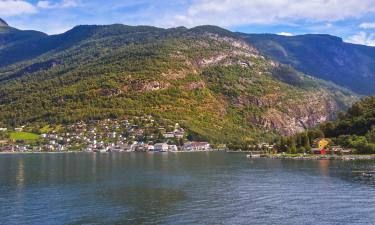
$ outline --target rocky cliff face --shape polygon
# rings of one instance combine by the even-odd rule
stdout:
[[[320,92],[308,94],[304,97],[308,100],[295,102],[291,101],[284,103],[282,109],[278,107],[272,107],[273,103],[265,103],[269,107],[263,115],[253,117],[249,120],[255,124],[270,131],[277,130],[284,135],[292,135],[296,133],[301,132],[306,129],[315,127],[317,124],[334,119],[337,112],[344,109],[324,90],[320,90]],[[257,100],[257,103],[262,102]]]
[[[199,65],[204,67],[219,68],[224,71],[217,71],[212,74],[222,86],[220,87],[211,87],[212,89],[220,88],[223,89],[222,94],[229,96],[230,105],[240,111],[248,117],[247,122],[269,131],[276,131],[284,135],[291,135],[309,128],[313,128],[318,124],[335,118],[337,112],[343,110],[357,100],[357,96],[349,92],[344,93],[331,87],[323,87],[316,84],[314,80],[305,76],[290,68],[276,61],[266,59],[260,52],[247,43],[240,40],[228,38],[221,38],[210,34],[209,36],[222,43],[226,43],[233,48],[227,51],[221,51],[220,55],[206,59],[201,59]],[[225,77],[225,73],[235,69],[239,68],[235,77],[231,77],[229,82]],[[210,87],[210,80],[209,78],[207,87]],[[314,89],[309,85],[316,86]],[[345,99],[343,105],[341,100]]]

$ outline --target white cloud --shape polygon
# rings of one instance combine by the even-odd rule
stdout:
[[[73,0],[62,0],[61,2],[55,3],[50,3],[52,2],[45,0],[41,0],[43,1],[38,1],[37,6],[38,7],[44,9],[49,9],[66,8],[77,7],[79,5],[77,1]]]
[[[366,23],[368,22],[364,23],[361,23],[359,26],[360,28],[365,29],[375,29],[375,22],[371,23]]]
[[[281,32],[276,34],[279,34],[277,35],[288,36],[293,36],[293,34],[288,32]]]
[[[7,16],[15,16],[25,14],[31,14],[37,12],[37,9],[31,4],[26,1],[20,0],[0,0],[0,16],[6,17]]]
[[[169,26],[184,25],[188,27],[205,24],[215,24],[223,26],[236,26],[252,24],[271,24],[290,23],[297,22],[301,20],[316,22],[332,22],[352,18],[357,18],[366,14],[375,12],[375,0],[347,0],[343,1],[339,0],[194,0],[192,4],[187,9],[176,13],[172,12],[159,20],[160,25]]]
[[[357,44],[372,46],[375,46],[375,33],[367,33],[362,31],[360,32],[359,32],[354,35],[349,37],[346,41],[347,42]]]

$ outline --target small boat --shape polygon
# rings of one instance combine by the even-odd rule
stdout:
[[[259,154],[247,154],[246,157],[249,158],[259,158],[262,156]]]
[[[369,178],[373,177],[373,174],[364,172],[363,171],[362,176],[365,177]]]

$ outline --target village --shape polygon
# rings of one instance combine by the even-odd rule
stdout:
[[[43,127],[27,126],[27,125],[14,128],[10,128],[0,127],[0,152],[7,153],[16,152],[20,153],[35,152],[75,152],[79,151],[88,152],[176,152],[211,151],[214,149],[209,142],[202,141],[198,141],[177,123],[162,121],[156,119],[150,115],[136,116],[119,119],[113,119],[95,120],[87,122],[80,121],[70,125],[44,125]],[[346,155],[354,153],[352,149],[345,149],[340,146],[332,145],[331,140],[326,138],[319,138],[313,141],[312,148],[308,151],[303,153],[304,157],[307,155],[319,155],[323,157],[327,155]],[[253,152],[252,157],[256,157],[260,155],[271,157],[296,157],[286,152],[280,152],[275,144],[262,142],[257,144],[247,145],[247,151],[234,148],[229,149],[224,145],[217,148],[233,152]],[[295,155],[302,157],[299,153]]]
[[[148,116],[134,117],[123,119],[109,119],[86,122],[78,122],[71,125],[65,126],[60,125],[52,127],[48,125],[38,129],[25,126],[15,128],[11,131],[7,128],[0,128],[0,133],[3,133],[0,137],[0,152],[64,152],[73,151],[96,152],[166,152],[189,151],[208,151],[212,150],[210,143],[201,141],[196,141],[192,140],[187,132],[177,123],[168,125],[157,120],[148,114]],[[7,138],[5,134],[10,134]]]

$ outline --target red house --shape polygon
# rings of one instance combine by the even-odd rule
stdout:
[[[312,149],[313,154],[327,155],[325,154],[327,154],[327,150],[323,148],[324,149],[313,148],[315,149]]]

